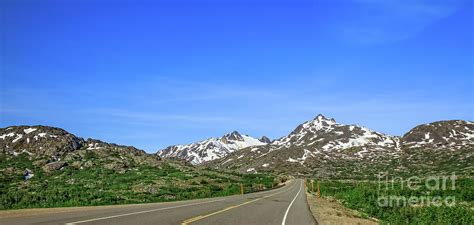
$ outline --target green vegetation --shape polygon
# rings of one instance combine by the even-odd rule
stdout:
[[[473,224],[474,220],[474,180],[465,178],[456,180],[454,190],[451,189],[452,185],[451,181],[446,182],[446,190],[433,188],[428,189],[423,182],[418,190],[413,190],[408,187],[407,183],[397,182],[387,184],[367,181],[320,181],[320,188],[321,196],[326,197],[335,198],[347,207],[360,211],[364,217],[373,217],[379,219],[381,224]],[[435,196],[440,196],[442,206],[427,204],[429,198],[431,203],[436,202]],[[411,196],[413,201],[417,199],[418,203],[403,205],[403,199],[409,200]],[[455,198],[455,206],[450,206],[445,204],[444,200]],[[317,182],[314,182],[314,191],[317,190]],[[309,181],[307,190],[311,189]],[[435,185],[435,182],[431,182],[430,185]],[[390,196],[396,196],[396,198],[390,198]]]
[[[274,176],[262,174],[244,175],[219,172],[208,170],[199,170],[194,168],[164,163],[158,167],[142,166],[136,166],[124,173],[119,173],[96,164],[101,163],[95,155],[89,155],[88,159],[93,161],[96,165],[91,167],[80,169],[69,166],[48,174],[43,172],[41,168],[34,165],[25,154],[10,158],[0,153],[0,209],[9,209],[80,206],[161,202],[232,195],[240,193],[240,183],[244,184],[246,192],[258,191],[261,186],[267,189],[271,188],[276,180]],[[34,172],[34,176],[28,181],[23,181],[23,172],[27,167]]]

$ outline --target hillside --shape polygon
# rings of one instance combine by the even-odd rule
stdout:
[[[155,154],[149,154],[133,147],[112,144],[92,139],[85,140],[59,128],[43,126],[14,126],[0,129],[0,209],[74,206],[87,205],[100,205],[170,201],[228,195],[240,193],[239,183],[244,183],[246,193],[258,190],[259,185],[270,188],[279,182],[274,176],[262,175],[243,175],[235,173],[228,173],[199,169],[181,161],[163,159]]]

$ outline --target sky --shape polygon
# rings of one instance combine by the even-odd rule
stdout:
[[[345,124],[357,124],[391,135],[402,135],[417,125],[434,121],[456,119],[474,121],[474,1],[466,0],[205,0],[134,1],[50,0],[2,0],[0,4],[0,127],[15,125],[45,125],[59,127],[81,137],[134,146],[152,152],[176,144],[183,144],[223,135],[234,130],[256,137],[265,135],[273,139],[287,135],[300,123],[312,119],[319,113]]]

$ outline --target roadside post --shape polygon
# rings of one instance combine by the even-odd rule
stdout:
[[[321,196],[320,189],[320,185],[318,180],[317,183],[317,194],[316,192],[317,198],[320,198]]]
[[[245,194],[244,193],[244,190],[243,185],[241,182],[240,187],[241,195]]]

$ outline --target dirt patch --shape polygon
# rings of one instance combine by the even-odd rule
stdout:
[[[360,217],[358,212],[347,208],[335,201],[331,201],[327,199],[321,198],[316,198],[314,195],[307,193],[307,199],[312,213],[315,218],[320,225],[374,225],[379,223],[374,220],[365,219]]]

